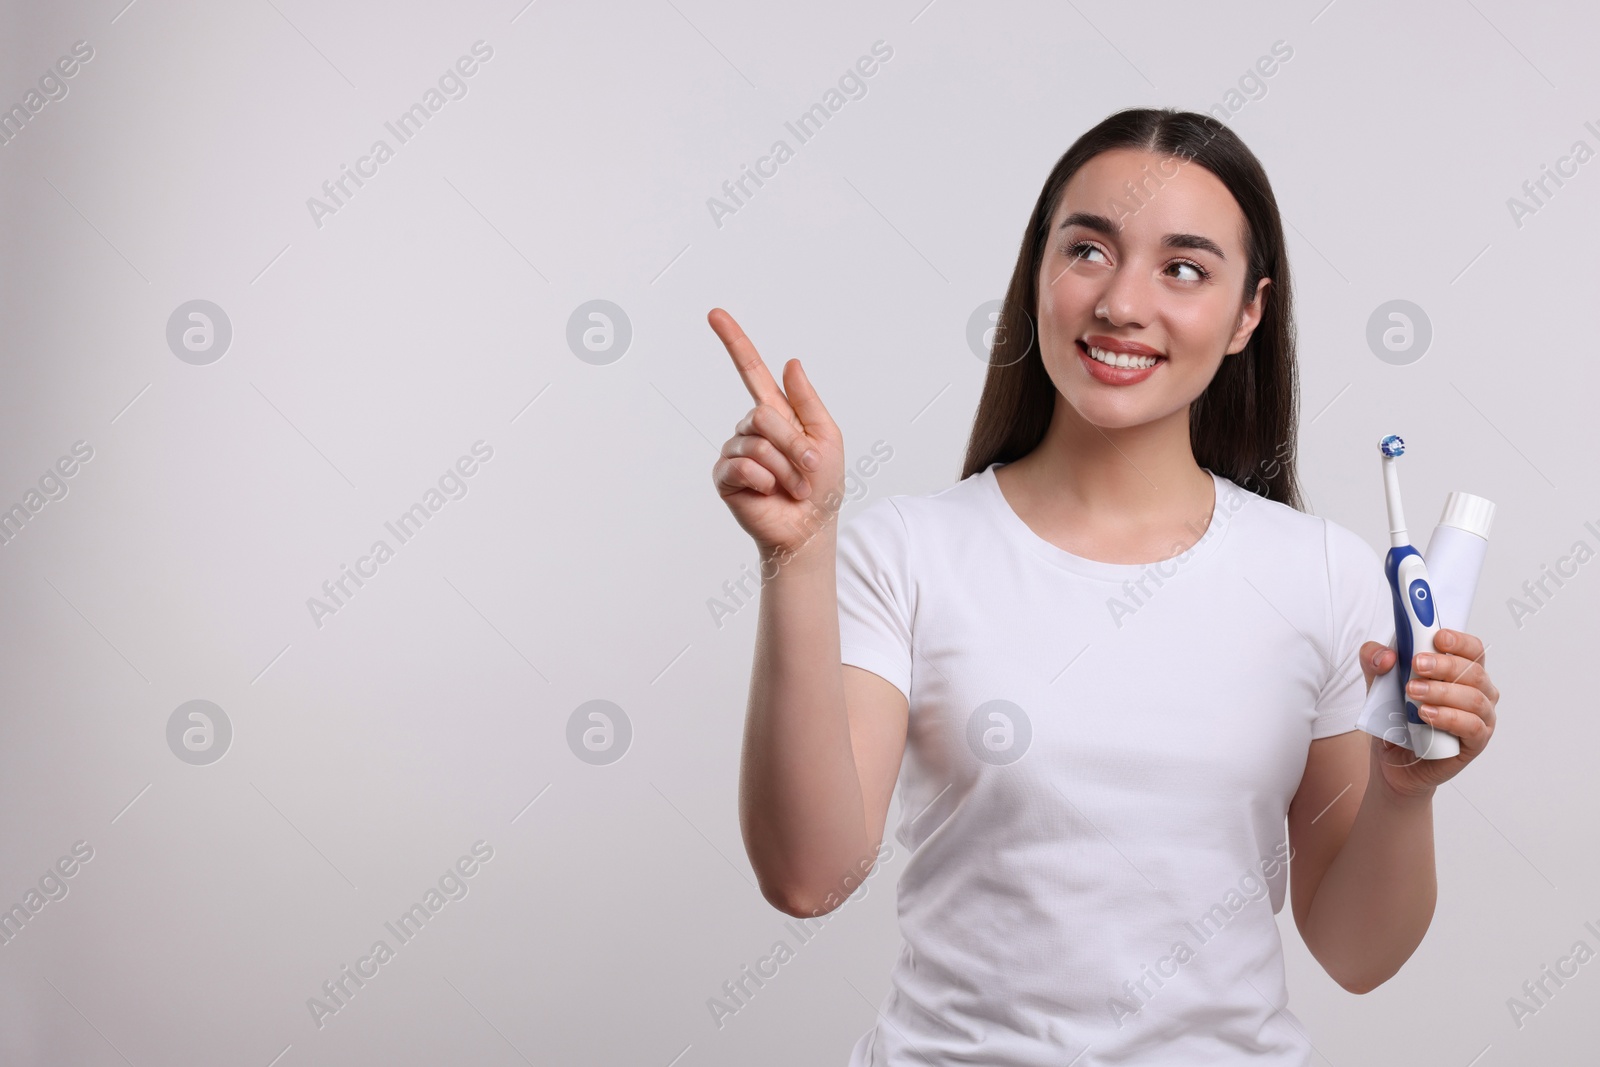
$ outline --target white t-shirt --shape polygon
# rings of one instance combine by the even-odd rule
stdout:
[[[1038,536],[1009,506],[994,475],[998,464],[941,491],[881,499],[865,507],[838,532],[838,588],[842,661],[881,675],[907,695],[910,713],[895,837],[909,853],[896,890],[903,945],[877,1025],[853,1047],[849,1067],[1056,1067],[1262,1065],[1305,1067],[1313,1054],[1303,1026],[1289,1010],[1278,927],[1287,884],[1286,812],[1303,774],[1310,741],[1354,729],[1366,695],[1357,653],[1363,642],[1393,637],[1392,607],[1380,559],[1366,541],[1343,527],[1259,496],[1212,472],[1217,497],[1210,524],[1193,548],[1155,564],[1114,564],[1077,557]]]

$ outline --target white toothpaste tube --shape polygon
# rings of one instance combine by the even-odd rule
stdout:
[[[1430,585],[1435,593],[1439,627],[1465,631],[1486,550],[1495,508],[1491,500],[1455,490],[1448,495],[1442,516],[1423,554]],[[1415,752],[1412,738],[1415,724],[1409,724],[1400,687],[1399,664],[1374,679],[1358,724],[1360,729]],[[1393,649],[1396,643],[1392,634],[1388,644]]]

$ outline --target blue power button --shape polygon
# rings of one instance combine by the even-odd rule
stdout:
[[[1429,586],[1424,579],[1418,578],[1411,583],[1409,589],[1410,602],[1417,619],[1425,626],[1431,626],[1434,622],[1434,604]]]

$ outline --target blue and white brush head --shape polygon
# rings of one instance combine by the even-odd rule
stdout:
[[[1405,445],[1403,440],[1400,436],[1391,434],[1384,437],[1379,443],[1380,450],[1386,458],[1396,458],[1403,455],[1405,450]]]

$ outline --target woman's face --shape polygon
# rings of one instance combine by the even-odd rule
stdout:
[[[1096,155],[1070,178],[1050,225],[1038,279],[1038,334],[1043,363],[1061,396],[1088,422],[1103,429],[1136,426],[1182,411],[1203,392],[1227,354],[1241,351],[1260,318],[1268,278],[1262,280],[1248,305],[1241,302],[1246,270],[1243,214],[1222,181],[1198,164],[1141,150],[1117,149]],[[1090,348],[1131,353],[1112,357],[1131,366],[1116,369],[1093,359]]]

